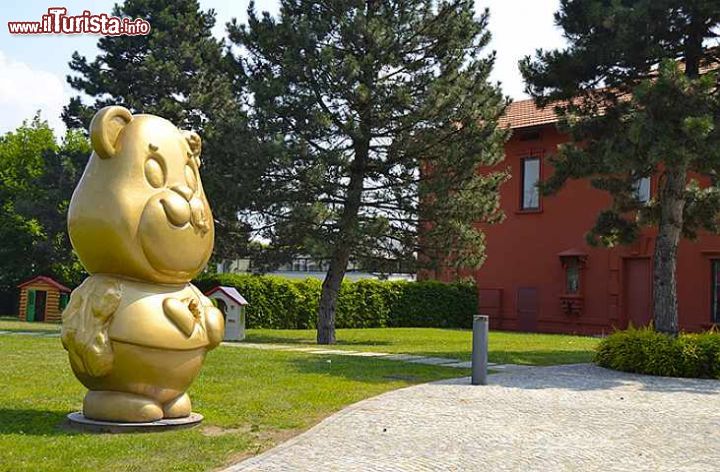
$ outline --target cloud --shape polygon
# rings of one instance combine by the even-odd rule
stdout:
[[[0,105],[0,134],[15,129],[25,120],[31,119],[37,111],[41,110],[41,117],[49,122],[50,126],[55,130],[56,136],[60,136],[64,133],[65,127],[60,117],[62,108],[69,100],[70,94],[62,76],[45,71],[34,69],[22,62],[13,60],[0,51]]]
[[[492,34],[492,39],[485,53],[496,50],[497,56],[495,66],[491,74],[491,81],[502,81],[502,89],[505,94],[519,100],[527,98],[524,89],[525,85],[518,67],[518,61],[527,55],[534,55],[536,48],[553,49],[560,48],[566,45],[562,32],[554,23],[554,12],[560,8],[560,0],[527,0],[523,1],[497,0],[475,0],[475,9],[478,16],[487,6],[490,10],[489,30]],[[217,14],[217,22],[212,32],[218,37],[226,37],[225,25],[231,18],[236,17],[240,23],[247,23],[246,10],[250,0],[241,0],[239,9],[237,0],[200,0],[203,9],[213,8]],[[255,0],[256,12],[269,11],[276,16],[279,9],[279,0]]]
[[[497,50],[497,59],[490,78],[494,81],[501,81],[503,92],[515,99],[520,100],[528,97],[524,91],[525,85],[517,63],[527,55],[534,56],[536,48],[555,49],[564,47],[566,42],[562,35],[562,30],[555,26],[553,13],[559,9],[560,0],[535,0],[522,2],[503,0],[477,0],[475,9],[479,14],[487,6],[490,11],[489,29],[493,35],[488,50]]]

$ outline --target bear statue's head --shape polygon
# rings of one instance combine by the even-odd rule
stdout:
[[[68,217],[68,228],[72,244],[85,268],[92,274],[113,274],[158,283],[177,284],[189,281],[203,269],[211,254],[214,241],[213,219],[199,176],[201,141],[197,133],[180,131],[169,121],[153,115],[133,115],[124,107],[110,106],[99,111],[90,124],[90,134],[93,150],[83,175],[72,196]]]

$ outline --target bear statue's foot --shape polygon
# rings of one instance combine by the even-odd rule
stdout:
[[[163,405],[163,412],[164,418],[180,418],[189,416],[191,413],[191,402],[187,393],[185,393]]]
[[[163,418],[163,410],[160,404],[149,398],[136,394],[112,391],[89,391],[86,395],[83,402],[83,413],[85,417],[97,420],[119,422],[150,422],[159,420]]]

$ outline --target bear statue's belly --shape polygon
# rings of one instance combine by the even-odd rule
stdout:
[[[197,293],[189,283],[183,286],[169,286],[122,280],[122,293],[120,303],[112,318],[108,330],[108,336],[112,341],[159,349],[178,351],[202,348],[208,346],[208,338],[203,319],[197,320],[191,335],[187,336],[165,313],[162,303],[168,298],[173,298],[187,303],[191,300],[195,300],[201,304]]]
[[[102,377],[92,377],[76,371],[76,376],[89,390],[107,390],[133,393],[151,398],[161,403],[165,403],[183,394],[190,386],[202,367],[206,352],[206,348],[178,351],[170,351],[113,341],[112,346],[114,357],[113,368],[109,374]]]
[[[112,368],[106,375],[95,377],[74,368],[76,375],[89,390],[106,390],[128,392],[152,398],[162,403],[172,400],[185,392],[200,371],[207,350],[208,338],[202,318],[197,320],[190,336],[183,333],[165,313],[162,302],[169,297],[188,302],[193,299],[200,303],[198,292],[189,284],[182,286],[168,286],[103,276],[118,281],[121,287],[120,301],[110,321],[107,332],[112,350]]]

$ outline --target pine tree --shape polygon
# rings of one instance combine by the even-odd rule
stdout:
[[[658,226],[653,268],[654,324],[659,331],[673,334],[678,332],[677,284],[675,276],[678,244],[681,237],[694,237],[701,229],[719,231],[720,192],[716,177],[720,162],[720,105],[717,68],[720,50],[712,47],[720,21],[720,2],[709,0],[563,0],[555,22],[563,29],[569,45],[565,50],[538,51],[534,59],[528,57],[521,61],[521,69],[529,92],[541,106],[556,106],[560,119],[560,128],[570,134],[571,143],[560,148],[552,160],[556,172],[545,185],[545,193],[555,193],[569,179],[589,178],[595,187],[609,192],[613,198],[612,207],[601,213],[588,237],[591,242],[613,245],[632,241],[644,225]],[[657,196],[646,205],[634,196],[638,179],[655,175],[659,183]],[[711,186],[701,188],[695,177],[709,178]]]
[[[263,180],[265,206],[254,218],[264,227],[263,235],[274,250],[290,254],[309,249],[329,258],[329,267],[323,283],[318,315],[317,343],[335,343],[334,323],[338,290],[351,260],[363,260],[378,265],[417,259],[423,263],[449,262],[464,267],[478,267],[483,261],[484,237],[474,223],[499,220],[498,187],[505,178],[504,174],[479,174],[478,167],[499,162],[508,132],[496,127],[507,103],[497,86],[488,82],[495,54],[481,55],[490,38],[487,28],[488,11],[476,18],[472,0],[434,1],[408,0],[329,0],[325,2],[283,0],[278,17],[257,14],[250,4],[248,25],[229,24],[230,39],[247,52],[245,63],[249,89],[253,94],[253,118],[268,149],[269,171]]]
[[[146,19],[152,26],[147,36],[109,36],[101,38],[98,43],[100,53],[92,62],[75,52],[69,65],[74,74],[66,78],[73,88],[94,98],[93,104],[85,105],[79,96],[73,98],[63,111],[63,119],[69,128],[87,128],[92,117],[98,109],[111,104],[124,106],[136,113],[150,113],[166,118],[181,128],[196,130],[203,138],[203,179],[216,221],[216,257],[233,257],[247,242],[247,227],[238,221],[237,212],[250,205],[254,196],[253,185],[260,171],[256,142],[249,130],[246,115],[242,107],[243,73],[236,66],[234,59],[224,48],[224,41],[215,39],[211,31],[215,23],[215,11],[201,11],[197,0],[128,0],[114,8],[114,16]]]

